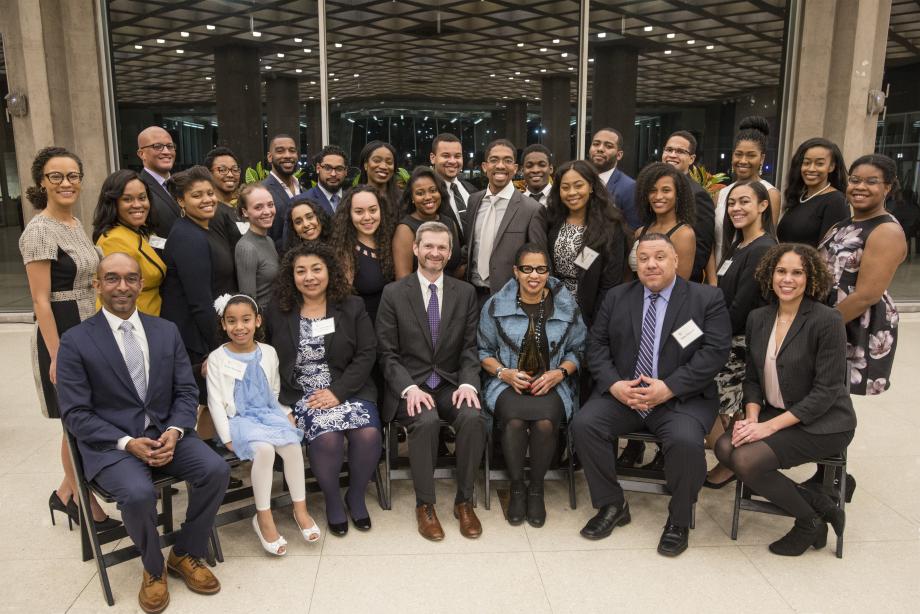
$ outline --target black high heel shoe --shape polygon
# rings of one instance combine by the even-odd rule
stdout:
[[[51,516],[52,525],[56,527],[56,523],[54,513],[56,511],[67,515],[69,530],[72,531],[73,525],[73,520],[67,505],[62,501],[55,490],[53,490],[50,496],[48,504],[49,504],[49,512]]]
[[[353,514],[350,506],[347,501],[347,497],[348,493],[346,493],[346,500],[345,505],[347,513],[351,518],[356,529],[362,531],[368,531],[373,527],[369,516],[362,518],[356,518]]]
[[[80,514],[79,509],[75,502],[75,498],[71,498],[66,505],[66,512],[68,516],[68,522],[80,527]],[[95,521],[95,525],[97,532],[102,532],[117,528],[122,526],[122,522],[116,519],[106,516],[106,518],[100,521]]]

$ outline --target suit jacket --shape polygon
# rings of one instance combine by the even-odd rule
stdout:
[[[454,386],[468,384],[480,390],[480,366],[477,347],[478,302],[475,290],[470,284],[445,275],[443,279],[443,296],[441,302],[441,323],[437,345],[433,348],[426,309],[417,273],[413,273],[384,287],[376,321],[378,358],[386,383],[386,390],[382,417],[385,422],[392,420],[395,415],[402,391],[413,384],[422,385],[434,369],[446,381]]]
[[[686,281],[677,276],[664,317],[659,345],[658,374],[675,396],[655,411],[675,411],[695,417],[708,432],[714,421],[720,403],[715,377],[728,360],[731,343],[731,325],[721,291],[717,288]],[[641,338],[643,311],[644,287],[638,279],[611,289],[602,303],[588,337],[587,356],[588,365],[596,383],[595,395],[609,395],[609,387],[618,381],[633,379]],[[672,334],[691,320],[702,330],[703,334],[683,348]]]
[[[693,179],[687,176],[690,185],[694,196],[695,204],[695,220],[693,227],[696,239],[696,249],[693,267],[689,281],[703,282],[703,274],[715,241],[715,204],[709,192]]]
[[[517,251],[524,243],[531,242],[546,244],[546,233],[544,224],[537,215],[543,208],[538,202],[514,190],[497,231],[490,262],[489,286],[492,294],[497,293],[513,275],[514,257]],[[476,218],[486,190],[483,190],[470,195],[467,212],[467,225],[464,230],[465,246],[467,257],[466,280],[470,281],[472,277],[472,265],[474,258],[472,251],[474,245]]]
[[[276,213],[269,235],[273,240],[279,253],[283,253],[285,220],[287,219],[290,208],[290,203],[291,199],[288,195],[284,185],[270,173],[261,183],[271,193],[276,210]]]
[[[317,184],[305,192],[305,196],[317,203],[323,208],[330,217],[334,216],[335,211],[329,200]]]
[[[805,297],[777,353],[776,365],[781,394],[787,410],[800,420],[803,430],[815,434],[842,433],[856,428],[856,417],[847,387],[848,374],[846,333],[841,314],[837,310]],[[777,304],[771,304],[752,311],[747,321],[747,346],[746,373],[743,388],[743,402],[767,406],[762,384],[767,347],[777,314]]]
[[[612,173],[607,183],[607,189],[611,196],[615,206],[619,208],[624,215],[627,224],[634,230],[642,225],[640,216],[637,208],[635,204],[635,180],[617,168]]]
[[[357,296],[349,296],[340,302],[327,301],[327,316],[334,319],[335,331],[324,336],[325,358],[328,364],[332,380],[329,388],[340,402],[355,398],[377,403],[377,392],[371,374],[376,358],[376,339],[371,321],[367,315],[363,300]],[[285,314],[273,301],[266,317],[266,340],[277,351],[281,383],[279,403],[291,406],[303,398],[304,392],[296,378],[295,367],[300,341],[300,319],[299,308]]]
[[[173,224],[180,216],[180,209],[178,204],[172,196],[152,175],[149,171],[143,169],[139,174],[146,186],[150,199],[150,203],[155,216],[155,222],[154,233],[161,238],[168,238]]]
[[[464,238],[464,230],[466,227],[468,219],[469,201],[473,194],[477,191],[476,187],[462,178],[458,177],[457,179],[463,186],[469,196],[464,206],[459,212],[459,218],[454,212],[452,204],[441,208],[442,213],[448,216],[456,225],[460,233],[460,238],[462,242]],[[453,195],[445,181],[445,189],[452,202],[453,200]]]
[[[57,361],[57,390],[63,423],[77,440],[87,478],[92,480],[100,470],[129,456],[129,452],[116,449],[118,440],[125,436],[144,437],[144,415],[149,416],[152,425],[161,433],[170,425],[184,428],[187,436],[193,435],[197,417],[198,391],[184,345],[175,324],[159,318],[139,313],[149,348],[150,370],[145,399],[139,397],[124,359],[104,314],[100,311],[94,316],[69,330],[62,336]]]

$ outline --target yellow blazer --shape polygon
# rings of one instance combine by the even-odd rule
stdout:
[[[118,224],[99,237],[96,244],[106,256],[112,253],[120,252],[128,254],[139,263],[144,283],[142,291],[137,301],[137,307],[140,312],[153,316],[159,316],[161,307],[161,299],[159,289],[165,275],[166,265],[147,240],[139,233],[123,225]],[[97,297],[97,309],[102,306]]]

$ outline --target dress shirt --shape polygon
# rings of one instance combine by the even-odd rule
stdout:
[[[660,291],[656,306],[656,317],[655,332],[652,361],[652,370],[651,377],[658,379],[658,363],[659,353],[663,323],[669,302],[670,297],[676,282],[676,275],[673,281],[666,287]],[[642,319],[643,322],[651,301],[649,297],[653,292],[644,286],[644,293]]]
[[[469,197],[470,195],[458,177],[451,181],[444,181],[445,188],[449,197],[448,200],[453,211],[458,221],[462,219],[460,213],[457,208],[453,198],[452,186],[456,185],[465,204],[468,205]]]
[[[126,321],[130,322],[133,327],[132,333],[141,349],[144,363],[145,378],[149,384],[150,360],[149,347],[143,326],[136,309],[129,318],[125,319],[113,314],[103,307],[102,312],[111,329],[119,350],[124,358],[124,332],[119,327]],[[117,441],[117,449],[124,450],[127,444],[134,437],[126,435]],[[184,434],[184,428],[171,426],[166,428],[179,431],[180,439]]]
[[[612,175],[616,169],[616,164],[614,167],[604,172],[599,174],[599,178],[604,186],[607,186],[610,179]]]
[[[169,177],[163,177],[157,173],[156,173],[145,167],[144,167],[143,171],[145,172],[155,179],[161,187],[168,192],[166,188],[165,184]]]
[[[292,176],[294,185],[293,192],[286,182],[282,179],[272,170],[270,173],[284,188],[289,198],[292,198],[297,195],[301,193],[301,188],[299,182],[296,178]]]
[[[474,240],[470,248],[471,281],[475,286],[488,287],[487,281],[482,279],[478,272],[478,253],[485,216],[485,208],[482,203],[477,211],[474,227]],[[497,194],[492,194],[491,188],[487,188],[486,194],[482,197],[484,202],[488,198],[495,210],[495,229],[500,228],[503,217],[508,207],[510,200],[516,189],[511,181]]]
[[[552,183],[547,183],[547,185],[538,193],[540,197],[538,201],[542,206],[547,207],[548,205],[548,200],[552,187]],[[532,193],[529,188],[525,186],[522,192],[527,198],[533,199]]]
[[[321,192],[326,198],[332,207],[332,196],[334,195],[338,197],[338,201],[337,205],[341,203],[343,196],[343,192],[341,188],[335,193],[330,192],[317,181],[317,186]],[[337,207],[333,207],[333,211],[335,211]]]

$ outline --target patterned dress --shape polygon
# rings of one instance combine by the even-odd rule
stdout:
[[[899,315],[889,294],[886,289],[880,301],[870,307],[859,317],[852,320],[846,324],[847,338],[847,355],[850,374],[850,394],[875,395],[884,392],[890,385],[890,376],[896,349]],[[855,221],[850,218],[835,225],[818,247],[825,259],[834,281],[828,300],[830,306],[835,306],[854,291],[858,277],[864,248],[872,231],[883,223],[898,223],[895,217],[887,213],[867,220]]]
[[[556,271],[556,275],[573,295],[577,297],[579,267],[575,264],[575,260],[583,245],[586,226],[565,223],[561,226],[553,248],[553,254]]]
[[[380,429],[380,421],[376,404],[365,400],[355,398],[349,399],[330,409],[312,409],[307,407],[307,399],[316,391],[328,388],[332,382],[330,370],[325,357],[324,336],[312,336],[312,324],[318,320],[301,317],[299,345],[294,370],[296,380],[304,392],[303,398],[295,404],[293,410],[297,427],[303,430],[308,442],[326,433],[343,431],[371,426]]]

